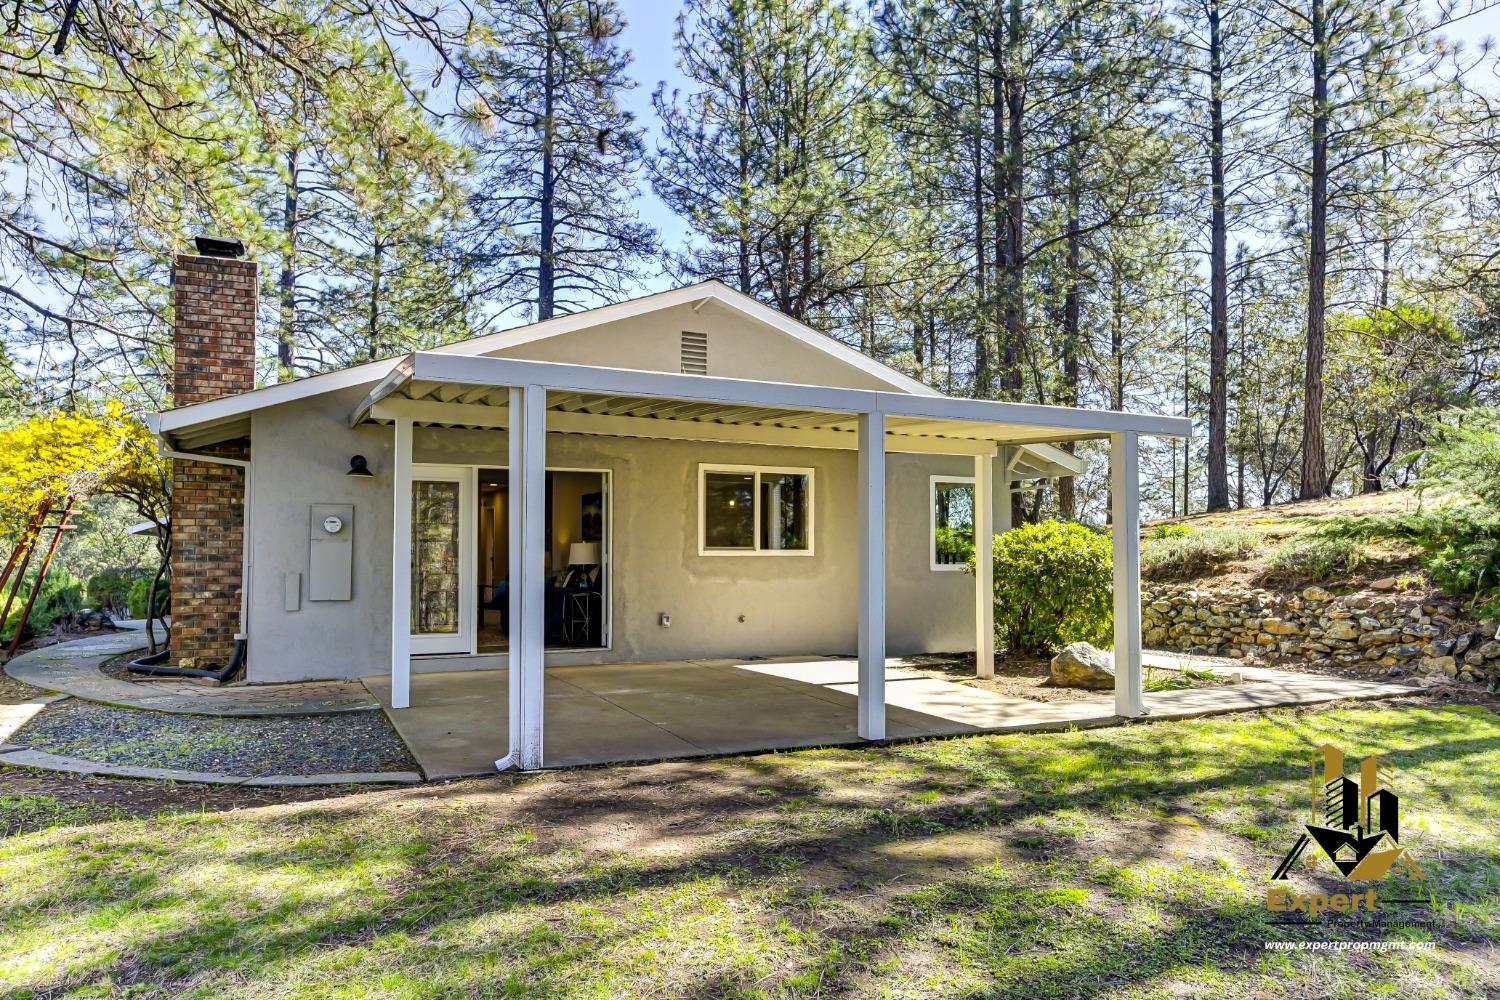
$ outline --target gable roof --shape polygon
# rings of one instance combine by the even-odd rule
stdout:
[[[485,355],[594,326],[686,304],[700,307],[708,301],[715,301],[835,358],[890,385],[893,390],[923,395],[942,395],[936,390],[785,314],[714,279],[671,290],[534,323],[432,349],[432,353],[448,353],[466,356]]]
[[[432,348],[430,353],[477,357],[585,329],[686,304],[700,306],[711,301],[741,313],[888,384],[892,391],[932,396],[942,393],[714,279]],[[363,364],[160,412],[151,423],[162,431],[238,423],[252,411],[351,387],[380,382],[405,356]]]

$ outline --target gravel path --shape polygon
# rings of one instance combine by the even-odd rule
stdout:
[[[69,698],[49,706],[12,736],[10,742],[50,753],[80,757],[94,762],[218,772],[249,777],[340,772],[417,771],[417,766],[381,711],[315,715],[243,718],[195,716],[119,708]]]

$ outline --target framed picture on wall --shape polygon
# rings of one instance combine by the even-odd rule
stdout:
[[[582,542],[603,542],[603,492],[594,492],[581,495],[581,522]]]

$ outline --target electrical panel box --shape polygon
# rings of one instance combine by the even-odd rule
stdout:
[[[310,553],[306,600],[311,601],[348,601],[352,595],[352,566],[354,527],[354,506],[349,504],[312,504],[310,510]]]

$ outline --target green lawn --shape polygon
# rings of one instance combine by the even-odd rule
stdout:
[[[1475,997],[1500,992],[1500,716],[1480,707],[1379,707],[1237,717],[1066,734],[969,738],[863,751],[825,751],[463,782],[247,810],[109,821],[90,826],[62,811],[53,827],[0,842],[0,994],[9,995],[232,997],[668,996]],[[1329,739],[1352,754],[1386,754],[1403,801],[1403,837],[1429,875],[1425,883],[1382,882],[1380,894],[1433,897],[1432,907],[1406,905],[1314,932],[1268,926],[1264,899],[1269,876],[1303,821],[1310,748]],[[1264,941],[1435,939],[1432,952],[1267,952]],[[1327,864],[1298,873],[1296,886],[1339,891]]]

